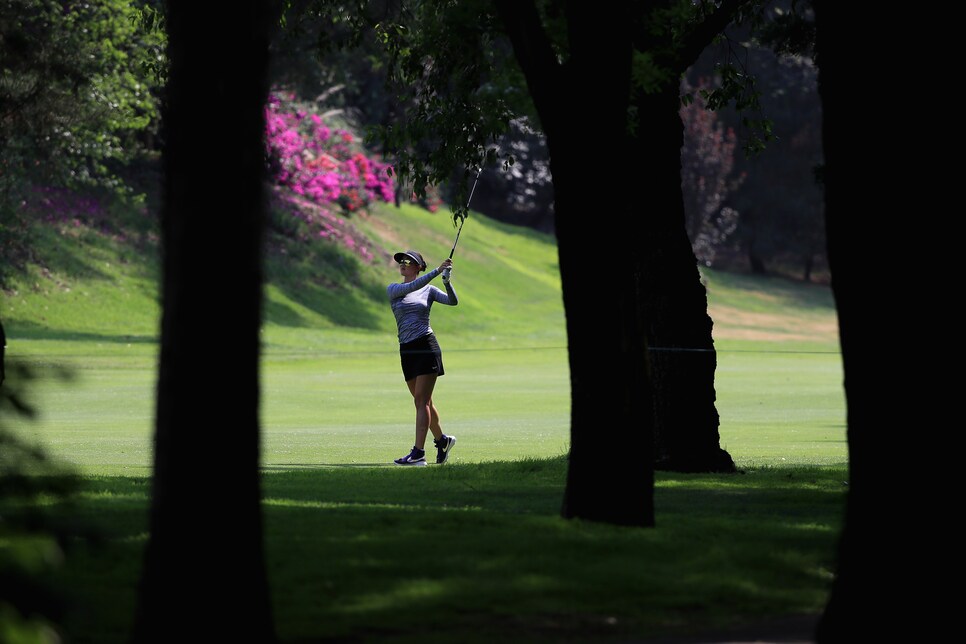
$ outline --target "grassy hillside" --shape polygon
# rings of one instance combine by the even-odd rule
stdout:
[[[267,352],[329,352],[383,346],[387,335],[392,339],[395,327],[385,299],[385,284],[400,279],[390,256],[398,249],[416,248],[434,265],[449,254],[457,230],[447,209],[434,213],[407,204],[398,209],[382,203],[369,212],[340,220],[337,238],[312,236],[283,205],[276,205],[266,246],[265,348]],[[36,226],[33,260],[5,289],[0,310],[11,353],[73,353],[95,342],[99,353],[127,352],[156,345],[159,323],[159,243],[156,218],[146,213],[120,212],[94,219],[62,218]],[[453,337],[482,346],[566,346],[555,239],[529,229],[503,224],[474,212],[465,223],[455,255],[454,282],[462,299],[459,307],[434,316],[434,326],[442,337]],[[837,349],[837,330],[833,299],[827,286],[705,270],[716,345],[723,350],[780,342],[786,349],[803,348]],[[301,204],[301,216],[312,207]]]
[[[408,204],[399,209],[382,203],[371,212],[342,219],[337,239],[308,235],[282,206],[277,206],[266,248],[265,351],[308,352],[346,350],[394,339],[395,325],[385,297],[386,284],[400,279],[391,255],[398,250],[416,248],[433,264],[447,257],[457,232],[448,210],[432,213]],[[127,351],[134,345],[149,347],[156,342],[159,326],[159,242],[155,220],[129,215],[107,227],[101,222],[64,219],[37,226],[33,261],[7,285],[0,310],[11,351],[72,353],[93,340],[103,352]],[[433,317],[438,333],[478,342],[523,345],[564,343],[563,316],[554,239],[527,229],[507,226],[474,212],[466,223],[455,256],[454,283],[461,294],[461,306]]]

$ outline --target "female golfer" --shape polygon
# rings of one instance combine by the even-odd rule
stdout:
[[[412,250],[395,253],[394,258],[398,264],[402,281],[388,285],[387,291],[397,324],[402,370],[408,387],[413,397],[416,411],[415,428],[415,443],[410,453],[393,461],[398,465],[423,466],[427,464],[424,447],[428,431],[432,432],[437,451],[436,464],[445,463],[456,441],[456,437],[445,435],[441,429],[439,415],[432,398],[437,377],[444,375],[441,350],[430,324],[430,310],[433,302],[453,306],[458,305],[458,298],[449,279],[453,261],[448,258],[426,275],[418,275],[428,267],[420,253]],[[429,283],[442,273],[445,292]]]

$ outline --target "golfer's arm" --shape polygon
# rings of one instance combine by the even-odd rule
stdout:
[[[418,278],[408,283],[391,283],[387,288],[387,292],[390,299],[394,299],[402,297],[411,292],[418,290],[430,282],[434,278],[439,275],[439,268],[434,268],[433,270]]]
[[[451,283],[445,283],[445,288],[448,300],[446,304],[453,306],[458,305],[458,298],[456,293]]]

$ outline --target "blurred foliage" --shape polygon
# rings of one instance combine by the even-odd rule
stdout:
[[[433,186],[444,187],[444,195],[457,217],[465,215],[469,193],[479,169],[500,164],[507,170],[513,163],[512,151],[498,145],[498,139],[509,132],[513,117],[534,112],[508,40],[503,35],[491,4],[472,0],[457,3],[441,0],[406,2],[359,0],[348,3],[311,0],[301,3],[293,2],[285,26],[306,43],[313,33],[315,50],[328,69],[358,70],[366,65],[376,73],[364,86],[368,95],[376,98],[366,109],[366,142],[379,148],[396,169],[396,181],[419,199],[425,199]],[[361,86],[341,77],[336,79],[349,101]],[[349,63],[333,67],[332,62]]]
[[[689,72],[688,78],[694,82],[703,77],[714,77],[723,60],[740,61],[742,74],[753,74],[756,91],[756,110],[768,117],[768,142],[751,153],[747,143],[743,146],[746,152],[735,159],[735,170],[745,179],[730,194],[723,205],[738,212],[737,228],[718,255],[718,267],[746,269],[756,273],[793,275],[807,281],[824,279],[828,272],[824,222],[824,193],[818,178],[824,162],[821,135],[822,114],[817,88],[817,69],[813,60],[814,28],[810,2],[787,1],[769,4],[768,11],[747,24],[735,25],[714,45],[708,48]],[[749,133],[750,118],[735,104],[716,108],[719,119],[747,141],[755,137]]]
[[[49,457],[42,446],[24,438],[11,427],[11,420],[30,421],[38,412],[29,399],[31,389],[43,375],[38,369],[14,361],[4,366],[0,386],[0,642],[35,642],[42,644],[64,641],[58,625],[64,617],[69,600],[45,579],[46,573],[63,563],[71,542],[84,532],[68,522],[51,519],[45,510],[58,503],[67,503],[80,482],[76,476]],[[62,369],[50,368],[49,376],[69,381],[71,373]]]
[[[163,62],[164,33],[138,19],[140,3],[129,0],[0,0],[0,46],[4,51],[0,77],[0,242],[6,255],[13,249],[24,249],[28,243],[23,209],[35,187],[92,189],[130,196],[132,192],[122,177],[128,166],[154,147],[157,129],[160,88],[145,71]],[[9,264],[0,265],[0,283]]]
[[[706,94],[700,86],[696,92],[699,98],[682,106],[681,117],[684,128],[684,142],[681,155],[681,169],[686,229],[697,259],[705,266],[713,266],[718,250],[727,242],[737,225],[738,211],[724,205],[730,194],[742,184],[744,176],[734,172],[735,151],[737,140],[733,128],[724,126],[717,112],[707,109],[701,98]],[[695,91],[685,79],[682,83],[682,93]]]

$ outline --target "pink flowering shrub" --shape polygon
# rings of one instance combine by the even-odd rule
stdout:
[[[391,202],[394,197],[394,182],[388,171],[389,165],[369,157],[350,131],[329,127],[321,117],[289,95],[272,93],[266,105],[266,145],[271,175],[275,183],[322,207],[337,206],[346,215],[365,209],[373,201]]]
[[[310,242],[314,239],[321,239],[338,243],[367,262],[375,261],[374,244],[341,215],[332,212],[330,208],[323,207],[302,196],[289,192],[275,191],[271,209],[271,221],[274,229],[283,233],[285,237],[302,242]]]
[[[129,225],[134,224],[137,229],[153,228],[154,219],[141,198],[118,200],[117,196],[91,191],[86,192],[64,187],[38,185],[29,187],[19,207],[20,218],[52,224],[63,234],[73,230],[92,229],[120,241],[125,241]]]
[[[49,186],[33,186],[28,197],[21,204],[22,211],[47,223],[66,223],[75,227],[88,224],[103,227],[109,224],[107,213],[100,200],[95,197],[79,193],[69,189]]]

